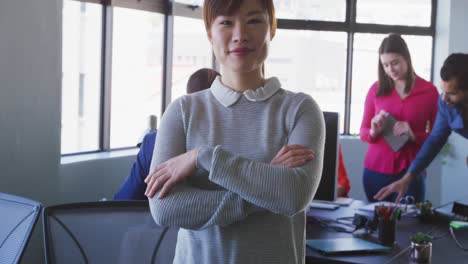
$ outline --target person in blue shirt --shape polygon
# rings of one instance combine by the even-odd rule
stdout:
[[[153,131],[145,135],[140,147],[137,158],[132,167],[130,174],[117,192],[114,197],[115,200],[146,200],[145,192],[146,188],[146,184],[144,180],[149,173],[150,166],[157,132]],[[190,76],[187,85],[187,94],[189,94],[209,88],[217,75],[220,75],[214,70],[205,68],[197,71]]]
[[[150,166],[157,132],[153,131],[144,136],[143,140],[141,144],[140,149],[137,155],[137,158],[133,165],[129,175],[114,197],[115,200],[146,200],[147,198],[144,194],[146,187],[144,180],[149,173]]]
[[[442,88],[443,92],[439,98],[438,103],[438,111],[435,123],[431,132],[406,173],[401,179],[381,189],[373,198],[381,200],[393,193],[398,193],[396,201],[399,202],[406,192],[411,182],[428,166],[443,147],[452,131],[468,139],[468,54],[454,53],[445,60],[440,72],[442,81]]]

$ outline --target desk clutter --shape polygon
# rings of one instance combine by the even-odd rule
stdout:
[[[401,214],[404,209],[401,208],[403,207],[396,206],[392,204],[387,205],[383,204],[382,205],[376,206],[374,210],[375,210],[375,213],[379,219],[380,220],[381,219],[384,221],[393,221],[398,220],[401,218]]]
[[[390,202],[377,202],[375,203],[371,203],[364,206],[358,208],[358,210],[370,212],[374,212],[375,208],[378,207],[397,208],[399,212],[400,216],[410,214],[418,212],[417,211],[416,205],[414,203],[410,204],[402,203],[398,204]]]
[[[402,208],[391,203],[385,204],[382,203],[374,206],[374,211],[362,214],[358,209],[355,215],[352,223],[357,227],[353,235],[367,240],[389,246],[393,246],[395,240],[397,225],[397,220],[401,220]],[[372,235],[377,231],[377,236]]]
[[[385,245],[391,246],[395,243],[396,229],[396,221],[400,219],[402,210],[398,207],[381,205],[375,208],[375,214],[378,219],[378,241]]]
[[[307,213],[308,217],[307,245],[308,249],[307,256],[311,255],[316,259],[350,262],[355,263],[410,263],[459,263],[467,263],[468,253],[468,226],[467,217],[463,215],[466,211],[462,204],[468,204],[468,200],[452,202],[439,207],[449,210],[450,214],[456,216],[448,219],[440,217],[437,213],[431,215],[430,221],[423,221],[422,216],[424,210],[428,209],[432,212],[441,211],[432,207],[432,203],[428,201],[420,203],[398,204],[383,202],[367,204],[361,201],[355,201],[347,206],[341,206],[334,210],[312,209]],[[364,247],[359,249],[358,245]],[[374,250],[369,248],[379,248]]]
[[[436,216],[450,220],[468,221],[468,199],[462,199],[460,200],[455,201],[445,204],[444,204],[435,208],[433,208],[433,212]]]

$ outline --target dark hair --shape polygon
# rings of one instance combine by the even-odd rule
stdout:
[[[408,68],[405,79],[406,81],[405,93],[409,93],[413,85],[415,73],[413,68],[412,63],[411,57],[406,43],[400,35],[396,34],[389,34],[382,42],[379,48],[378,71],[378,82],[379,86],[376,96],[384,96],[390,94],[394,85],[394,81],[386,74],[380,59],[380,55],[387,53],[396,53],[402,56],[405,60],[407,64]]]
[[[187,84],[186,90],[187,94],[189,94],[200,91],[206,89],[210,87],[212,83],[219,74],[218,72],[212,69],[204,68],[202,68],[193,73],[189,78]]]
[[[209,31],[213,22],[217,16],[224,15],[231,15],[238,11],[240,7],[244,0],[205,0],[203,6],[203,17],[205,25],[206,31]],[[259,0],[267,12],[269,19],[271,36],[274,36],[276,29],[276,20],[275,11],[274,7],[273,0]],[[248,1],[253,1],[251,0],[245,0]]]
[[[453,53],[447,57],[440,71],[440,75],[443,81],[449,81],[454,78],[457,82],[457,89],[468,91],[468,54],[458,53]]]

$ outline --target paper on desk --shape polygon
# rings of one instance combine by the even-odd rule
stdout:
[[[414,204],[397,204],[392,202],[380,201],[382,202],[377,202],[368,204],[364,206],[357,208],[357,210],[360,210],[370,212],[374,212],[376,206],[385,205],[383,206],[389,207],[389,206],[401,208],[399,209],[403,211],[401,212],[404,214],[408,214],[416,211],[416,208]]]

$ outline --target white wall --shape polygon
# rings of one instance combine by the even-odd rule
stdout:
[[[434,73],[436,84],[440,84],[440,69],[446,57],[450,54],[456,52],[468,53],[468,33],[467,35],[468,16],[466,16],[466,10],[468,10],[468,1],[464,0],[452,0],[450,1],[438,1],[438,17],[435,48],[435,58]],[[466,195],[466,186],[468,186],[468,170],[466,162],[466,158],[468,155],[468,141],[460,136],[452,133],[448,141],[450,146],[449,151],[441,170],[442,176],[440,182],[441,202],[445,203]]]
[[[58,170],[60,157],[60,115],[61,107],[60,103],[61,89],[60,81],[61,71],[61,0],[0,0],[0,168],[0,192],[10,193],[31,198],[49,204],[57,199]],[[41,263],[43,258],[42,251],[41,228],[36,228],[33,239],[28,248],[23,263]],[[39,221],[36,227],[41,226]]]
[[[59,181],[60,203],[82,202],[89,201],[96,201],[105,198],[110,200],[128,175],[132,164],[135,159],[135,155],[128,155],[124,156],[111,158],[102,158],[78,162],[74,162],[60,165]]]

